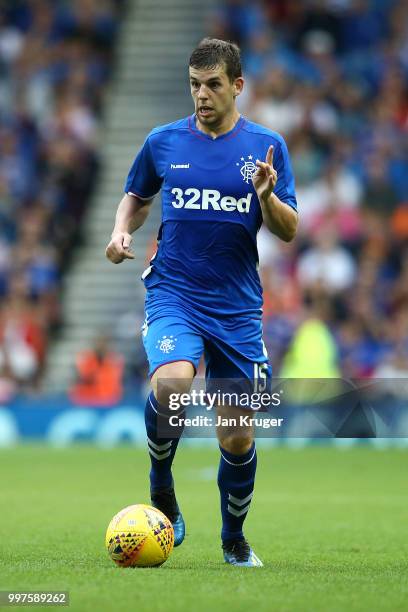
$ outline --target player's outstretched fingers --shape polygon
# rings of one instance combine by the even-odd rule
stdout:
[[[273,145],[270,145],[267,152],[266,158],[266,162],[269,166],[273,167],[273,155],[274,149]]]

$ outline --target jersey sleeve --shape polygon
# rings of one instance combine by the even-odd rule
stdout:
[[[137,155],[132,165],[127,178],[124,189],[126,193],[139,196],[142,199],[150,199],[160,190],[163,179],[158,175],[152,153],[150,140],[148,135],[143,146]]]
[[[295,192],[295,183],[289,155],[286,144],[282,138],[279,142],[279,146],[274,149],[273,165],[278,175],[278,179],[273,193],[283,202],[287,204],[297,211],[297,202]]]

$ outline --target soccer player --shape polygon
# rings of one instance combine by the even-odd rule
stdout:
[[[236,108],[236,99],[244,87],[239,48],[230,42],[205,38],[193,52],[189,64],[190,87],[195,111],[193,115],[152,130],[130,169],[106,255],[115,264],[134,257],[131,247],[132,235],[144,222],[155,194],[162,190],[162,222],[158,237],[158,250],[142,276],[147,292],[143,339],[149,363],[152,390],[146,402],[145,418],[151,465],[150,479],[152,504],[166,514],[174,525],[176,547],[183,541],[185,533],[184,521],[176,500],[171,468],[180,437],[159,437],[157,417],[168,418],[169,394],[189,392],[201,355],[205,356],[207,384],[213,379],[244,379],[265,383],[271,374],[266,350],[262,338],[262,290],[257,270],[258,259],[256,237],[262,223],[283,241],[292,241],[297,231],[297,206],[288,151],[283,138],[278,134],[247,120]],[[224,560],[233,565],[250,567],[263,565],[243,536],[243,526],[253,495],[257,459],[252,427],[218,426],[217,431],[221,454],[218,475],[221,504],[222,528],[221,535]],[[233,406],[218,406],[218,416],[236,417],[249,411]]]

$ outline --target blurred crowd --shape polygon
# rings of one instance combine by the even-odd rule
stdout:
[[[245,93],[239,101],[241,112],[253,120],[281,133],[287,141],[295,174],[300,215],[299,235],[293,244],[282,244],[261,229],[259,242],[260,266],[265,298],[264,315],[265,339],[276,375],[317,376],[322,372],[349,377],[408,376],[408,3],[396,0],[225,0],[212,19],[212,35],[238,42],[243,50],[243,66],[246,83]]]
[[[69,262],[72,249],[80,240],[80,222],[94,185],[99,163],[98,146],[98,131],[103,95],[111,71],[113,50],[122,4],[121,0],[2,0],[0,7],[0,331],[0,396],[8,396],[15,388],[34,389],[40,380],[50,336],[61,323],[59,299],[61,277]]]

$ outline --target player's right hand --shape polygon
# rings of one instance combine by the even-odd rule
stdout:
[[[111,240],[108,245],[105,252],[106,256],[112,263],[117,264],[121,263],[125,259],[134,259],[135,255],[131,249],[132,237],[129,233],[125,232],[120,232],[113,235]]]

